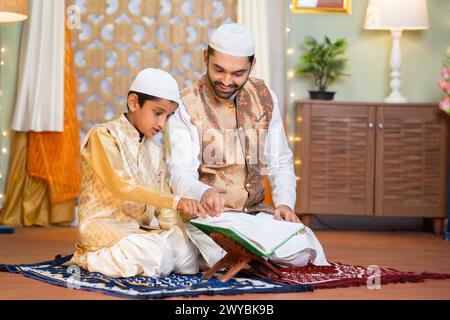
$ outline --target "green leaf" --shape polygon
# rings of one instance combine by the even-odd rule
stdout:
[[[297,75],[311,74],[313,78],[315,86],[320,90],[326,90],[329,85],[336,81],[337,78],[341,76],[348,76],[349,74],[345,73],[347,59],[343,56],[346,50],[347,44],[346,40],[342,38],[333,42],[326,36],[324,37],[324,41],[320,42],[310,35],[304,38],[304,45],[305,53],[299,57],[299,64],[295,73]]]

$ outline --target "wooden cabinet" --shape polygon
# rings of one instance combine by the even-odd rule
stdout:
[[[296,212],[308,216],[308,214],[386,216],[401,216],[434,218],[436,232],[442,228],[443,219],[447,214],[449,119],[435,104],[397,104],[313,101],[308,100],[296,102],[296,126],[295,167],[298,178]]]

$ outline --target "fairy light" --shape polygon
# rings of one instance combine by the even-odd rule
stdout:
[[[288,55],[292,55],[294,53],[294,49],[293,48],[289,48],[288,50],[287,48],[287,53]]]
[[[2,139],[0,139],[0,144],[2,156],[0,156],[0,180],[3,180],[3,155],[5,155],[8,153],[8,149],[5,147],[3,147],[3,143],[4,143],[6,139],[4,138],[8,136],[8,132],[2,128],[3,124],[1,120],[0,122],[0,132],[2,132]],[[1,46],[2,40],[2,33],[3,31],[0,25],[0,66],[3,70],[6,66],[5,59],[6,48],[3,46]],[[3,205],[3,191],[4,190],[0,189],[0,209]],[[0,97],[1,99],[3,95],[2,86],[2,76],[0,73]],[[2,102],[3,102],[0,98],[0,111],[2,108]]]

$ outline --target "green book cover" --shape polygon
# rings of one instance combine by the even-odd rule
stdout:
[[[234,240],[252,253],[259,256],[268,257],[273,254],[273,252],[293,237],[304,229],[305,225],[299,225],[299,228],[293,234],[287,235],[286,239],[281,242],[274,247],[267,251],[262,248],[246,237],[238,232],[238,231],[228,227],[215,226],[197,221],[191,219],[190,223],[208,235],[213,232],[218,232],[223,234]]]

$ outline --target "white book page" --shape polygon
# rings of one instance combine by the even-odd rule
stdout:
[[[224,212],[218,217],[196,218],[194,221],[208,225],[231,229],[245,238],[246,238],[267,253],[272,251],[281,244],[291,237],[295,233],[303,228],[303,224],[276,220],[269,216],[253,216],[248,214],[236,212]]]

